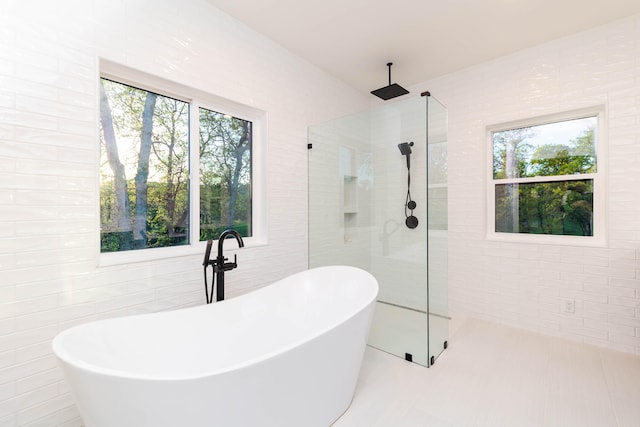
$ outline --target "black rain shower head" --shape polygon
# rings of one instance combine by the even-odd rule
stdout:
[[[406,89],[395,83],[378,89],[371,92],[374,95],[384,100],[388,100],[396,97],[404,95],[410,93]]]
[[[391,66],[393,65],[390,61],[387,65],[389,69],[389,85],[370,92],[374,95],[384,100],[388,100],[399,96],[404,95],[410,92],[404,88],[396,83],[391,84]]]

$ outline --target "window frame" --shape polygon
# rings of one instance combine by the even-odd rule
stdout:
[[[186,102],[190,103],[189,130],[189,243],[185,245],[101,253],[99,234],[100,226],[100,193],[99,174],[96,173],[97,208],[98,212],[96,223],[97,237],[96,251],[99,255],[98,266],[116,265],[193,255],[203,253],[206,245],[205,241],[199,241],[200,224],[199,219],[200,208],[199,161],[199,119],[200,107],[252,122],[252,151],[251,156],[252,180],[251,187],[252,235],[243,239],[246,247],[264,246],[268,243],[267,221],[267,112],[187,86],[106,60],[100,58],[96,83],[96,93],[99,93],[100,78],[104,78]],[[97,139],[97,159],[100,159],[99,100],[96,107]]]
[[[606,246],[606,234],[607,198],[606,186],[607,166],[606,113],[605,106],[596,106],[513,121],[492,125],[486,127],[486,157],[485,161],[486,173],[486,238],[490,240],[523,243],[533,243],[584,246]],[[493,133],[513,129],[543,125],[587,117],[596,117],[597,122],[595,152],[597,168],[595,173],[572,175],[556,175],[508,179],[494,179],[493,172]],[[570,180],[593,180],[593,236],[557,235],[495,232],[495,187],[500,184],[519,183],[563,182]]]

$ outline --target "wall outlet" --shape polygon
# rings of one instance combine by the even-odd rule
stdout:
[[[564,300],[563,311],[563,312],[568,313],[575,313],[575,300]]]

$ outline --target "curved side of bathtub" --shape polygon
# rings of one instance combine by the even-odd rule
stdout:
[[[185,425],[192,427],[233,426],[326,427],[338,418],[349,406],[355,389],[373,313],[378,283],[364,271],[358,280],[374,281],[376,289],[372,299],[365,304],[359,304],[352,314],[338,324],[318,335],[264,358],[257,358],[255,363],[242,363],[230,370],[217,369],[218,373],[186,378],[137,378],[124,375],[110,375],[75,364],[66,357],[59,360],[76,399],[86,427],[152,427]],[[265,288],[265,292],[280,292],[279,287],[274,286],[272,291]],[[249,336],[238,336],[237,340],[252,340]],[[194,342],[193,351],[199,351],[199,344]],[[267,334],[279,331],[258,331]],[[238,354],[238,359],[242,360],[244,355]]]

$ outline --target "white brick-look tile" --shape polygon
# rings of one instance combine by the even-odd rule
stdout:
[[[452,314],[468,315],[553,335],[632,353],[640,354],[640,270],[638,263],[640,252],[640,38],[640,16],[635,15],[607,25],[551,42],[416,85],[415,91],[428,90],[447,107],[449,122],[449,298]],[[607,113],[608,139],[608,162],[607,244],[603,247],[536,245],[489,241],[485,239],[486,183],[485,128],[492,124],[603,104]],[[576,310],[572,315],[561,310],[565,299],[575,300]]]
[[[78,415],[47,345],[60,329],[93,319],[170,309],[202,303],[199,255],[166,260],[98,268],[97,240],[96,79],[100,57],[269,112],[269,246],[244,249],[239,255],[241,267],[228,277],[230,296],[242,294],[307,266],[307,202],[306,126],[364,108],[368,99],[201,1],[185,2],[141,0],[67,0],[55,2],[41,0],[28,2],[3,2],[0,17],[0,426],[81,426]],[[467,69],[419,85],[417,91],[428,89],[448,107],[450,152],[450,298],[452,311],[629,352],[640,352],[640,222],[638,186],[640,151],[640,17],[636,16]],[[487,242],[484,238],[484,141],[485,125],[599,104],[606,104],[609,121],[609,209],[608,248],[580,248]],[[576,299],[576,314],[562,313],[560,304],[567,298]]]
[[[52,337],[63,329],[85,321],[122,315],[154,312],[203,303],[201,255],[98,268],[97,240],[98,236],[97,89],[98,63],[102,58],[266,111],[269,116],[268,162],[269,236],[268,246],[243,249],[238,255],[240,267],[227,279],[229,296],[242,294],[307,267],[307,126],[368,107],[368,98],[200,0],[185,2],[146,0],[65,0],[57,2],[39,0],[27,2],[2,2],[0,17],[0,426],[81,426],[81,422],[49,347]]]

